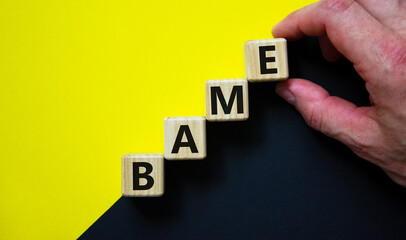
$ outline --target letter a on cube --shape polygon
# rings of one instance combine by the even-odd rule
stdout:
[[[122,195],[128,197],[155,197],[162,196],[164,192],[164,158],[162,154],[159,153],[155,154],[127,154],[122,157]]]
[[[210,80],[206,81],[206,119],[209,121],[236,121],[247,120],[249,116],[248,97],[248,84],[247,80],[243,79],[226,79],[222,80]]]
[[[171,117],[164,120],[164,132],[165,158],[169,160],[187,160],[204,159],[206,156],[206,119],[203,117]]]
[[[287,48],[287,44],[285,39],[281,38],[276,39],[257,40],[247,41],[244,45],[245,69],[246,78],[250,82],[276,81],[283,80],[287,80],[289,72],[288,67]]]

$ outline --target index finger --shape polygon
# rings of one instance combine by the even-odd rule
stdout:
[[[350,60],[354,65],[359,74],[367,81],[377,82],[387,76],[388,72],[394,70],[398,63],[404,60],[406,50],[404,41],[388,29],[367,12],[363,7],[353,0],[325,0],[310,5],[294,12],[288,16],[273,28],[273,33],[274,37],[278,37],[285,38],[289,40],[296,40],[301,38],[306,35],[311,36],[320,36],[326,34],[338,51]]]

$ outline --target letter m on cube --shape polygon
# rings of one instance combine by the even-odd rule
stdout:
[[[226,79],[222,80],[210,80],[206,81],[206,119],[209,121],[236,121],[247,120],[249,116],[248,97],[248,84],[247,80],[243,79]]]

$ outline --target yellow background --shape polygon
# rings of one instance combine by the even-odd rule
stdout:
[[[205,110],[204,95],[204,81],[210,79],[233,78],[244,78],[242,45],[246,40],[271,38],[271,27],[291,11],[314,1],[270,1],[152,1],[107,1],[103,0],[91,1],[76,0],[52,1],[0,0],[0,233],[0,239],[73,239],[78,237],[120,197],[120,159],[123,154],[134,152],[163,152],[163,119],[168,116],[204,116]]]

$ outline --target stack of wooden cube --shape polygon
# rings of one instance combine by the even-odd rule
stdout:
[[[122,195],[129,197],[147,197],[161,196],[164,192],[164,159],[171,160],[200,160],[206,158],[206,121],[240,121],[247,120],[249,116],[248,91],[248,82],[257,82],[286,80],[288,76],[287,43],[285,39],[268,39],[266,40],[259,40],[247,41],[244,45],[244,51],[246,79],[233,79],[211,80],[206,81],[206,117],[169,117],[164,120],[164,139],[165,151],[164,155],[160,153],[150,154],[127,154],[122,157]]]

